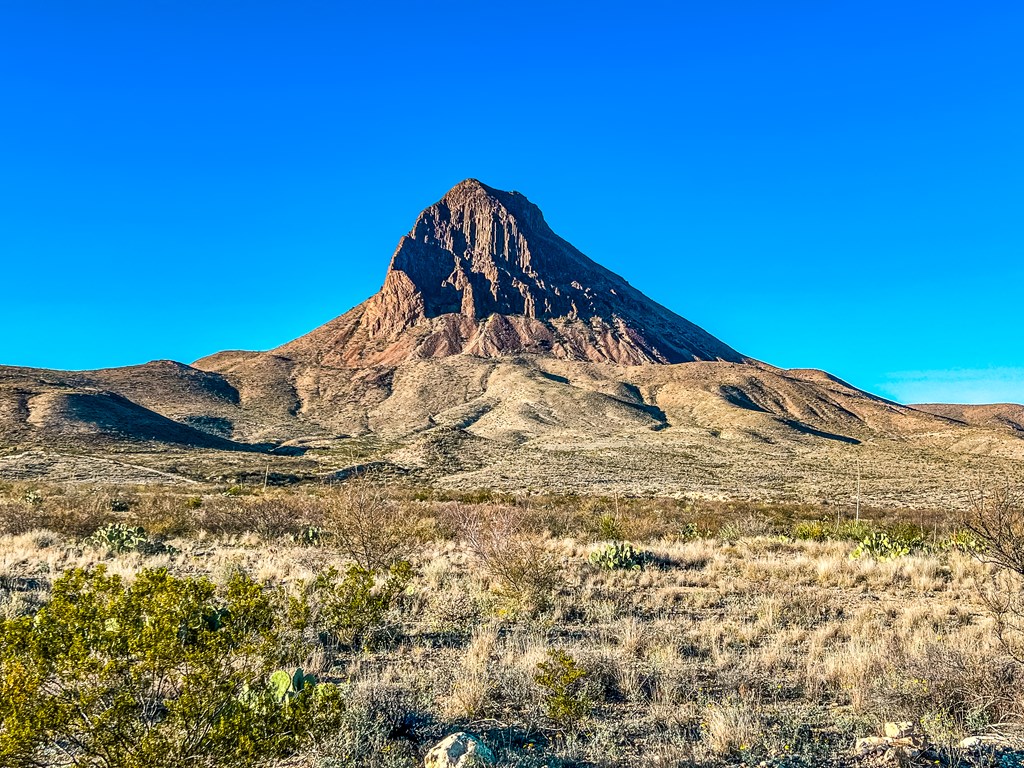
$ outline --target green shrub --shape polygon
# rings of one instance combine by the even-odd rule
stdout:
[[[280,611],[270,592],[239,572],[219,592],[207,578],[175,578],[162,569],[143,570],[130,586],[101,567],[71,570],[54,583],[50,600],[34,615],[0,621],[0,765],[17,767],[51,763],[50,757],[59,752],[58,764],[115,768],[184,768],[188,766],[247,766],[293,753],[305,740],[331,728],[342,710],[340,695],[334,686],[306,685],[286,702],[277,699],[271,673],[283,657]]]
[[[802,521],[793,526],[791,532],[792,538],[799,540],[810,540],[815,541],[838,540],[862,541],[872,535],[876,531],[870,523],[849,521],[840,523],[830,523],[824,520]]]
[[[351,564],[341,579],[337,569],[331,568],[318,576],[312,587],[320,605],[321,619],[325,627],[341,647],[350,647],[367,644],[372,638],[372,632],[382,626],[388,613],[408,586],[413,576],[413,569],[408,561],[399,561],[391,566],[386,575],[379,583],[374,572],[356,563]]]
[[[679,530],[677,535],[679,540],[684,541],[693,541],[704,538],[708,538],[711,534],[706,528],[701,528],[696,523],[691,521],[683,525]]]
[[[588,673],[574,658],[561,649],[551,649],[546,660],[538,663],[535,681],[543,690],[543,699],[546,715],[559,726],[572,726],[588,715],[594,706],[582,685]]]
[[[734,543],[743,536],[743,531],[738,524],[729,521],[720,527],[717,534],[718,538],[725,542]]]
[[[795,525],[792,530],[792,538],[800,540],[823,541],[829,538],[830,532],[824,523],[820,521],[803,521]]]
[[[591,553],[588,559],[591,564],[602,569],[611,570],[621,569],[638,570],[650,563],[653,559],[650,553],[633,547],[629,542],[612,542],[602,546]]]
[[[862,541],[873,533],[873,526],[869,523],[857,521],[847,521],[837,525],[833,538],[840,540],[857,541]]]
[[[913,523],[903,521],[890,524],[885,528],[886,532],[891,539],[903,542],[912,545],[921,545],[925,539],[925,532],[920,525]]]
[[[979,537],[969,530],[959,530],[950,534],[940,542],[939,548],[948,551],[957,551],[970,554],[981,554],[985,552],[986,548],[985,544]]]
[[[618,539],[622,534],[616,515],[606,512],[598,516],[596,527],[596,534],[598,539],[606,541]]]

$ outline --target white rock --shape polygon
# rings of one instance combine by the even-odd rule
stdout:
[[[450,735],[434,746],[427,754],[424,761],[424,768],[475,768],[479,766],[486,766],[494,764],[495,760],[493,753],[476,737],[464,732],[459,732]]]
[[[905,721],[900,722],[889,722],[884,725],[884,733],[886,737],[894,739],[905,739],[910,738],[916,735],[916,728],[914,722]]]
[[[888,748],[890,740],[884,737],[863,737],[856,740],[854,751],[856,755],[864,755]]]
[[[1012,746],[1011,741],[1002,737],[986,735],[980,735],[976,736],[971,736],[964,739],[958,744],[961,749],[975,749],[983,747],[1007,747]]]

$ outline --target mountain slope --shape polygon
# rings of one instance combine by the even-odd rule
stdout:
[[[421,481],[458,487],[737,496],[843,502],[860,466],[866,500],[880,504],[947,504],[964,491],[963,477],[1024,477],[1024,434],[1019,406],[905,406],[871,395],[820,370],[784,370],[747,358],[685,319],[650,300],[550,231],[539,209],[518,193],[505,193],[468,179],[422,213],[394,253],[382,289],[364,303],[304,336],[269,352],[225,351],[188,365],[166,361],[99,371],[67,372],[0,367],[0,454],[0,479],[23,479],[39,472],[70,479],[92,476],[120,453],[111,479],[269,477],[271,469],[312,479],[373,461],[399,466]]]
[[[147,444],[221,450],[247,450],[251,447],[232,441],[233,419],[237,414],[238,394],[222,376],[169,361],[157,361],[146,365],[95,371],[68,372],[0,366],[0,423],[3,429],[0,445],[73,447],[85,445],[113,449]]]
[[[1010,430],[1024,435],[1024,405],[1005,403],[1000,404],[969,405],[951,404],[923,404],[913,405],[916,409],[961,422],[968,425]]]

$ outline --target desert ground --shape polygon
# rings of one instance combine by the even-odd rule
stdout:
[[[1023,513],[999,488],[976,489],[974,508],[915,510],[869,507],[856,511],[805,504],[447,491],[358,477],[340,485],[311,484],[284,489],[252,485],[108,487],[14,482],[0,487],[0,629],[3,633],[0,760],[5,765],[144,765],[417,766],[446,735],[470,733],[496,764],[514,766],[841,765],[1019,765],[1024,672],[1014,620],[1021,583],[998,549]],[[165,590],[178,607],[194,596],[200,619],[179,616],[161,600]]]

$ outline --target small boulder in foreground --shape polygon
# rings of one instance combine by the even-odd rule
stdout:
[[[458,732],[448,736],[433,747],[427,754],[424,760],[424,768],[479,768],[483,766],[489,766],[495,764],[495,757],[491,751],[479,738],[464,732]]]

